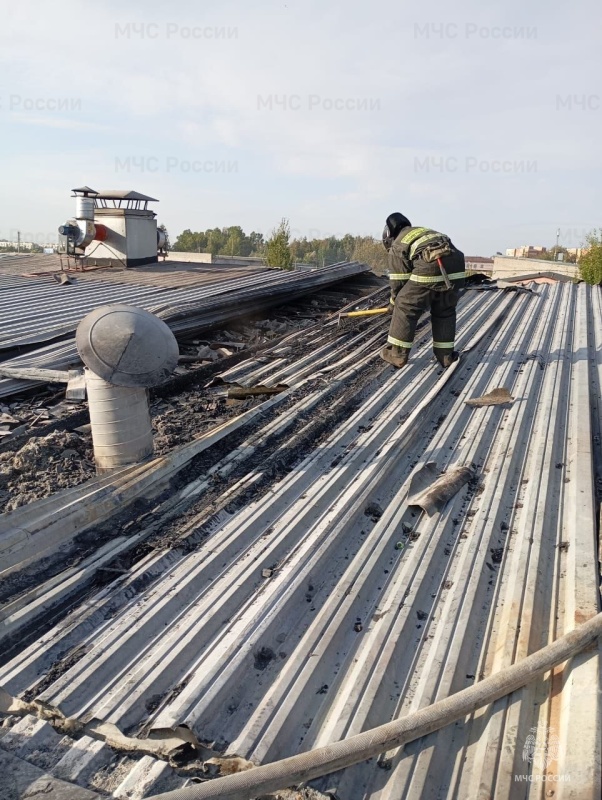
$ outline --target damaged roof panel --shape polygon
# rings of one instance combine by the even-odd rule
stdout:
[[[460,306],[458,345],[463,357],[445,372],[433,367],[429,328],[421,329],[408,368],[398,372],[378,361],[376,344],[366,348],[357,336],[358,356],[349,363],[342,336],[339,345],[312,332],[313,374],[303,360],[235,367],[230,378],[242,383],[254,373],[266,382],[319,377],[272,421],[276,427],[294,419],[311,396],[311,414],[330,421],[322,435],[283,473],[270,478],[268,456],[238,477],[249,489],[244,502],[189,518],[176,547],[155,550],[95,596],[88,596],[62,622],[0,669],[0,683],[9,693],[86,725],[110,723],[129,736],[141,738],[187,726],[199,742],[215,751],[265,763],[345,738],[444,698],[525,657],[596,614],[599,607],[597,547],[598,499],[596,495],[602,366],[602,319],[598,287],[561,284],[537,286],[533,293],[466,292]],[[526,797],[545,779],[555,782],[559,797],[597,798],[600,794],[600,651],[587,651],[551,673],[459,722],[380,758],[361,763],[314,784],[343,798]],[[432,480],[456,470],[471,470],[445,505],[430,515],[411,503],[412,479],[432,463]],[[470,408],[465,401],[506,389],[514,402]],[[386,319],[366,327],[363,340],[384,335]],[[299,446],[301,428],[287,446]]]
[[[210,324],[239,315],[241,303],[245,303],[249,313],[267,308],[369,270],[366,265],[355,262],[347,262],[308,272],[259,271],[244,278],[236,278],[207,286],[187,288],[160,288],[152,286],[124,285],[94,280],[62,286],[50,279],[44,281],[22,278],[19,283],[6,286],[0,294],[0,349],[45,342],[73,333],[84,315],[98,306],[115,302],[137,305],[152,311],[170,323],[175,332],[199,329],[210,317]]]
[[[305,273],[261,269],[245,270],[245,275],[185,288],[130,282],[123,284],[101,280],[101,276],[62,287],[49,278],[35,280],[17,276],[7,277],[4,288],[0,278],[0,314],[0,351],[46,344],[32,352],[4,362],[4,366],[58,368],[67,364],[79,364],[80,360],[72,340],[79,321],[90,311],[102,305],[118,302],[139,306],[153,312],[167,323],[177,335],[194,335],[241,316],[241,307],[250,315],[314,292],[318,289],[367,272],[370,268],[358,262],[346,262]],[[29,381],[0,378],[0,398],[39,384]],[[69,342],[56,343],[56,339],[69,339]]]

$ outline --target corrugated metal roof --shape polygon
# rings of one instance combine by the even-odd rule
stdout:
[[[170,260],[161,263],[133,269],[111,268],[105,268],[101,270],[91,270],[76,274],[77,279],[87,281],[100,280],[104,282],[110,282],[127,284],[150,285],[158,287],[173,288],[193,286],[206,286],[210,284],[227,280],[241,279],[264,272],[270,272],[268,268],[256,264],[250,265],[224,264],[208,264]]]
[[[250,260],[242,259],[242,263],[237,263],[237,259],[225,259],[220,263],[211,263],[188,261],[181,261],[171,256],[168,260],[136,268],[86,266],[83,270],[72,270],[66,273],[75,281],[95,281],[155,286],[159,288],[175,288],[191,286],[203,286],[228,279],[240,278],[261,272],[275,272],[264,265],[261,259]],[[10,280],[14,275],[42,280],[42,276],[52,275],[63,271],[62,266],[67,264],[64,255],[62,264],[60,254],[35,254],[29,255],[0,256],[0,287],[12,285],[4,280],[5,276]]]
[[[462,300],[458,342],[463,358],[445,372],[432,367],[428,330],[420,336],[409,366],[399,373],[379,362],[375,351],[386,323],[376,321],[351,347],[313,332],[314,344],[298,362],[250,363],[239,379],[287,371],[290,385],[308,375],[321,379],[284,408],[253,446],[258,447],[294,419],[326,419],[328,431],[265,491],[236,508],[188,519],[184,546],[152,552],[110,586],[89,597],[54,628],[0,670],[0,682],[7,691],[84,722],[100,719],[137,738],[185,725],[202,741],[262,764],[355,734],[449,695],[523,658],[594,615],[599,607],[597,462],[601,424],[602,312],[599,288],[561,284],[537,287],[534,293],[468,292]],[[600,651],[581,653],[563,667],[462,721],[387,755],[378,766],[373,759],[330,777],[320,786],[335,787],[340,798],[492,797],[509,799],[539,797],[546,781],[553,782],[555,797],[596,798],[600,796]],[[432,517],[407,504],[410,479],[422,465],[435,461],[440,470],[469,465],[478,476]],[[516,400],[509,406],[471,408],[464,401],[505,386]],[[269,455],[238,476],[250,488],[270,467]],[[277,453],[301,446],[299,430]]]
[[[0,290],[6,289],[17,288],[17,289],[21,288],[25,285],[32,286],[32,281],[17,275],[6,275],[0,274]],[[46,282],[40,277],[35,283],[39,285],[42,285]]]
[[[46,274],[56,272],[61,270],[61,260],[59,254],[55,253],[51,254],[37,253],[4,253],[0,252],[0,273],[5,276],[16,275],[21,275],[28,273]]]
[[[81,365],[81,360],[77,351],[74,340],[67,342],[58,342],[40,348],[30,353],[4,360],[2,363],[6,366],[47,368],[60,370],[61,368],[76,367]],[[0,378],[0,397],[6,397],[43,384],[40,382],[10,378]]]
[[[90,311],[104,304],[120,302],[145,307],[159,303],[163,299],[183,299],[183,292],[165,297],[165,291],[152,287],[124,286],[99,282],[60,286],[52,278],[40,279],[21,278],[20,284],[4,288],[0,294],[0,349],[9,349],[19,346],[45,342],[73,333],[82,318]]]
[[[67,286],[60,286],[52,280],[42,278],[32,279],[19,276],[0,276],[0,319],[0,350],[70,337],[85,314],[99,306],[114,302],[127,303],[148,309],[164,319],[176,334],[185,335],[202,332],[241,315],[242,307],[246,316],[258,312],[369,270],[368,266],[354,262],[348,262],[313,271],[300,279],[299,273],[283,273],[279,271],[249,268],[235,269],[209,265],[200,281],[194,271],[175,272],[158,270],[158,279],[152,271],[146,286],[145,276],[133,274],[130,285],[122,286],[118,277],[115,283],[106,283],[97,277]],[[5,361],[5,366],[26,366],[57,369],[80,361],[74,340],[51,344]],[[41,384],[37,382],[0,378],[0,398]],[[189,273],[191,286],[187,288],[176,288],[186,285]],[[11,292],[1,292],[3,286]]]
[[[330,266],[307,273],[267,270],[255,271],[230,279],[186,289],[114,284],[96,280],[61,286],[51,279],[23,279],[4,288],[0,294],[0,350],[49,341],[74,333],[80,320],[90,311],[102,305],[118,302],[139,306],[156,313],[168,322],[175,332],[192,331],[208,327],[218,321],[240,315],[240,309],[243,304],[247,313],[251,313],[369,270],[367,266],[354,261]]]

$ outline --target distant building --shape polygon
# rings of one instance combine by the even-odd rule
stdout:
[[[496,256],[494,260],[493,279],[513,278],[525,275],[536,276],[540,274],[544,275],[553,272],[570,278],[579,279],[579,267],[575,264],[564,262],[553,262],[542,259],[527,259],[523,257]]]
[[[589,248],[568,248],[566,252],[570,255],[574,255],[576,258],[578,260],[589,251]]]
[[[546,252],[546,248],[542,246],[537,246],[528,245],[517,248],[506,249],[505,254],[507,257],[520,258],[537,258]]]
[[[493,269],[494,260],[491,258],[475,256],[466,256],[465,258],[466,270],[472,272],[492,273]]]
[[[0,240],[0,249],[4,249],[11,248],[23,250],[30,250],[34,247],[35,243],[31,242],[20,242],[14,241]]]

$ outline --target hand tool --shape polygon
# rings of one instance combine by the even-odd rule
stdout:
[[[387,314],[391,312],[388,306],[384,308],[379,308],[346,312],[340,312],[338,315],[337,327],[341,327],[341,323],[346,319],[350,319]]]

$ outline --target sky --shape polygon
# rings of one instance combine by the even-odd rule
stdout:
[[[159,199],[153,206],[173,241],[182,230],[239,225],[268,235],[285,216],[295,237],[319,238],[347,233],[380,236],[387,214],[401,210],[413,223],[446,232],[465,254],[487,256],[510,247],[556,244],[578,248],[590,230],[602,227],[602,51],[599,44],[602,15],[600,0],[577,0],[573,4],[510,0],[400,3],[358,0],[161,1],[115,0],[21,0],[3,4],[0,38],[0,238],[55,241],[57,228],[75,213],[71,189],[85,184],[95,189],[133,189]]]

